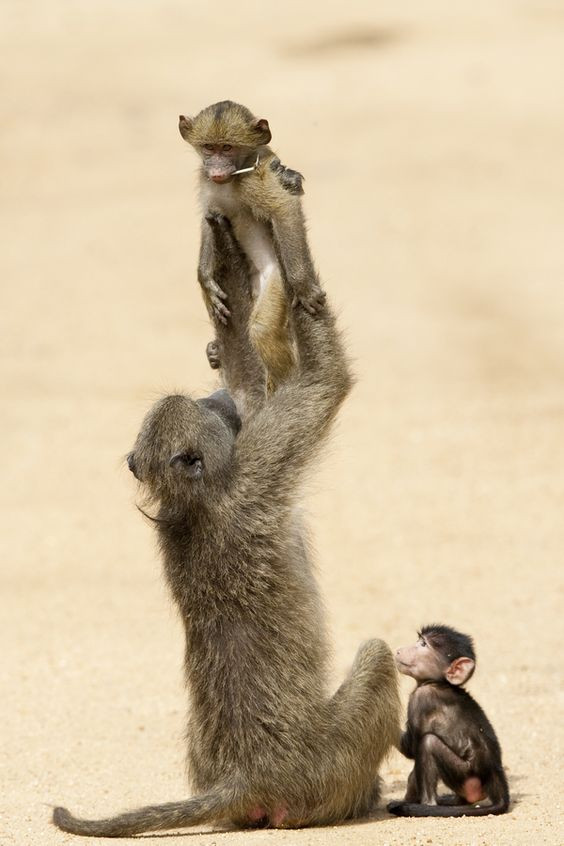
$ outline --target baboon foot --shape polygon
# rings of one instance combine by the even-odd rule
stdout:
[[[221,365],[221,361],[220,357],[219,346],[217,340],[213,340],[208,343],[206,349],[206,353],[210,367],[213,369],[220,369]]]

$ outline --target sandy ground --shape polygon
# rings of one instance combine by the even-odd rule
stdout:
[[[185,796],[182,738],[186,703],[181,676],[181,630],[162,583],[152,531],[135,511],[135,484],[122,464],[146,408],[158,394],[176,388],[204,391],[214,384],[203,353],[211,332],[195,279],[198,227],[194,188],[195,159],[176,131],[177,115],[230,96],[269,118],[282,160],[304,172],[312,248],[331,296],[340,309],[359,381],[307,500],[318,550],[319,572],[334,640],[334,683],[343,676],[361,639],[377,634],[396,647],[410,641],[418,624],[439,619],[474,633],[479,651],[478,671],[470,686],[500,734],[513,795],[512,813],[500,819],[400,821],[381,813],[373,821],[320,830],[166,835],[167,845],[202,836],[203,844],[436,844],[476,846],[562,844],[562,565],[564,541],[564,253],[564,6],[558,2],[376,2],[256,4],[157,2],[3,2],[1,7],[3,308],[0,341],[3,347],[2,482],[2,798],[1,843],[48,846],[79,841],[50,827],[50,804],[96,815]],[[394,752],[384,770],[385,798],[401,796],[409,766]]]

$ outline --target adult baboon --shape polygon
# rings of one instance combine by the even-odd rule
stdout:
[[[248,338],[251,301],[246,263],[224,217],[210,218],[216,254],[223,257],[221,286],[229,295],[233,318],[228,327],[216,321],[225,386],[236,395],[252,396],[242,417],[226,389],[198,401],[179,394],[162,399],[149,411],[128,462],[157,509],[155,519],[167,579],[186,629],[186,675],[191,701],[188,756],[195,798],[141,809],[104,820],[79,820],[62,808],[55,809],[54,822],[65,831],[94,836],[120,836],[205,823],[299,827],[366,815],[379,795],[378,767],[391,745],[399,742],[399,706],[393,654],[381,640],[370,640],[360,648],[349,676],[332,698],[326,692],[327,647],[321,606],[297,498],[305,469],[312,465],[351,386],[351,376],[332,311],[327,305],[316,317],[300,306],[292,312],[299,361],[287,381],[267,397],[264,388],[264,370]]]

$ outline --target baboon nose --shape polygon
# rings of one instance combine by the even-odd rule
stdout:
[[[133,452],[132,452],[128,454],[127,459],[128,468],[133,474],[137,478],[134,454]]]

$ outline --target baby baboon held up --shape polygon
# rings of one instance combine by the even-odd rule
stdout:
[[[223,101],[209,106],[192,118],[180,116],[179,129],[182,136],[201,157],[199,187],[203,213],[218,212],[228,216],[248,261],[248,272],[253,284],[254,305],[249,315],[249,329],[254,346],[258,349],[267,368],[269,387],[273,388],[287,377],[293,365],[292,339],[288,329],[288,300],[286,285],[291,289],[292,297],[314,314],[322,307],[324,295],[317,278],[309,248],[300,196],[303,192],[301,174],[284,167],[268,145],[272,136],[266,119],[256,119],[246,107],[231,101]],[[232,302],[216,277],[210,229],[203,220],[198,276],[209,312],[219,322],[228,323]]]
[[[194,799],[142,808],[104,820],[79,820],[60,807],[54,811],[54,822],[65,831],[94,836],[122,836],[206,823],[295,827],[331,823],[368,814],[379,794],[378,770],[383,757],[399,739],[399,704],[393,655],[382,641],[370,640],[360,648],[350,674],[332,698],[326,692],[327,647],[321,605],[297,500],[305,469],[315,462],[352,381],[333,313],[326,305],[316,317],[300,307],[292,312],[299,362],[273,395],[264,395],[264,374],[244,331],[253,305],[244,283],[245,264],[235,262],[222,280],[237,322],[230,328],[217,321],[226,387],[235,393],[246,390],[243,362],[248,356],[253,366],[248,388],[256,393],[243,420],[226,388],[198,401],[182,395],[164,397],[148,412],[128,463],[157,510],[155,521],[167,579],[186,631],[185,671],[191,702],[188,754]],[[227,253],[238,249],[227,222],[217,217],[208,221],[216,246]]]

